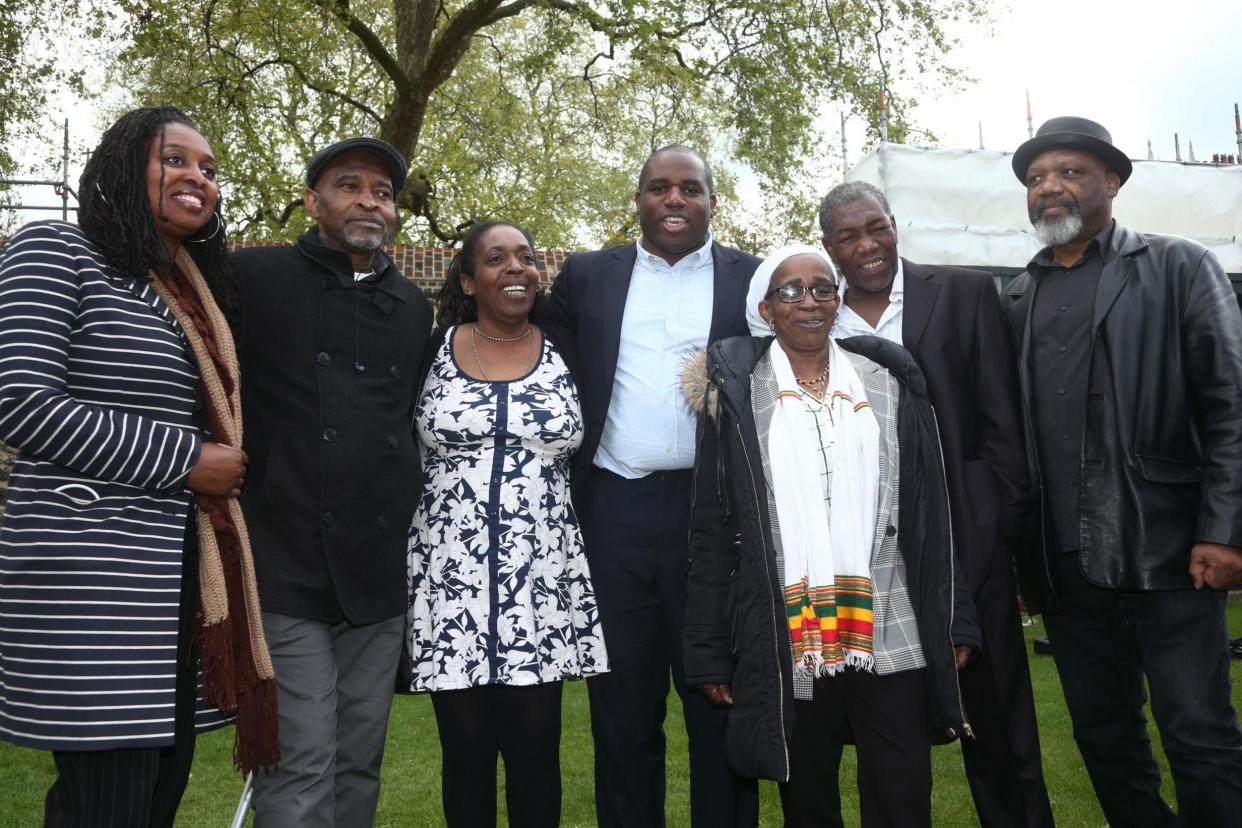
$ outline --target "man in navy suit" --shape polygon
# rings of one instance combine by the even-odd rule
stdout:
[[[747,334],[745,295],[758,259],[712,241],[709,228],[716,201],[710,167],[698,153],[684,146],[666,146],[653,153],[642,167],[635,199],[642,232],[637,243],[569,257],[555,283],[548,302],[550,321],[566,327],[579,364],[579,392],[587,431],[573,468],[574,490],[613,672],[588,680],[595,750],[597,816],[602,828],[664,825],[664,723],[670,676],[682,702],[689,742],[693,826],[744,826],[757,824],[758,800],[754,782],[736,778],[726,765],[723,740],[727,711],[685,684],[682,655],[692,468],[695,456],[695,420],[681,395],[679,380],[686,358],[718,338]]]
[[[842,300],[833,331],[835,338],[866,334],[886,338],[909,349],[926,378],[937,417],[949,492],[956,559],[963,570],[984,634],[982,655],[969,665],[958,665],[961,696],[974,733],[961,739],[966,770],[981,826],[1052,826],[1053,820],[1042,770],[1032,691],[1016,598],[1012,538],[1031,507],[1014,348],[1003,317],[995,283],[989,274],[953,267],[926,267],[899,257],[896,224],[883,192],[866,182],[846,182],[827,193],[819,214],[824,246],[844,280]]]

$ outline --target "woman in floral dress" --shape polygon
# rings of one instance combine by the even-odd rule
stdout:
[[[424,489],[411,529],[409,554],[411,690],[431,691],[443,752],[443,804],[448,826],[494,826],[496,818],[496,757],[504,757],[509,825],[554,826],[559,823],[561,681],[606,672],[607,658],[577,520],[570,500],[569,461],[584,439],[581,413],[574,381],[551,337],[530,322],[538,284],[534,247],[524,229],[491,221],[473,228],[450,267],[438,312],[440,327],[429,348],[429,369],[415,419],[424,467]]]

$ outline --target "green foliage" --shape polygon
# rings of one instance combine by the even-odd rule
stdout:
[[[175,102],[200,121],[219,154],[235,229],[249,237],[290,238],[304,228],[299,171],[314,149],[349,134],[377,134],[408,156],[413,172],[402,202],[406,241],[455,240],[473,220],[500,216],[528,226],[541,246],[568,247],[633,237],[635,230],[631,199],[638,167],[651,149],[672,142],[698,145],[718,166],[739,165],[776,206],[756,222],[740,220],[718,231],[721,239],[772,242],[802,233],[815,199],[805,192],[806,168],[823,149],[814,122],[830,100],[866,117],[873,136],[879,128],[872,101],[886,78],[891,107],[889,135],[902,132],[913,98],[924,89],[955,81],[945,27],[986,17],[982,0],[696,0],[677,4],[642,0],[120,0],[125,42],[112,78],[141,102]]]
[[[9,148],[42,121],[49,93],[57,87],[67,87],[84,94],[82,67],[67,66],[59,46],[63,45],[66,30],[79,25],[86,27],[85,35],[96,34],[97,29],[83,21],[78,0],[58,2],[44,2],[40,0],[0,0],[0,136],[0,176],[14,175],[21,172]]]

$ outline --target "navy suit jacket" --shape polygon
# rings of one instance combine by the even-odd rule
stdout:
[[[923,266],[903,259],[904,281],[902,340],[926,376],[938,423],[950,496],[956,552],[973,596],[978,596],[995,562],[1011,567],[1012,546],[1002,543],[1002,537],[1021,531],[1031,504],[1014,345],[1001,311],[998,291],[990,274],[960,268]]]
[[[572,469],[573,487],[578,490],[590,472],[606,420],[616,372],[624,310],[637,253],[636,245],[632,243],[612,248],[569,256],[553,285],[544,313],[549,322],[563,329],[566,346],[572,349],[578,368],[579,393],[586,430],[583,446],[576,455]],[[718,339],[749,333],[745,315],[745,299],[750,279],[761,260],[740,250],[713,243],[714,287],[709,343]]]

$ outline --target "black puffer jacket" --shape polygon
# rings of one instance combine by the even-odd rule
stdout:
[[[734,771],[743,776],[787,781],[789,774],[788,746],[794,724],[791,646],[768,517],[767,497],[751,400],[751,373],[773,339],[740,336],[715,343],[707,350],[701,394],[686,394],[701,410],[690,543],[691,547],[684,645],[685,670],[688,684],[729,683],[733,697],[726,739],[727,758]],[[979,649],[980,637],[973,607],[959,571],[955,571],[945,484],[935,421],[922,374],[906,350],[881,338],[867,336],[841,340],[842,347],[886,367],[902,385],[898,408],[900,549],[906,564],[909,595],[916,613],[927,666],[928,722],[933,742],[944,743],[971,731],[959,698],[953,644]]]

